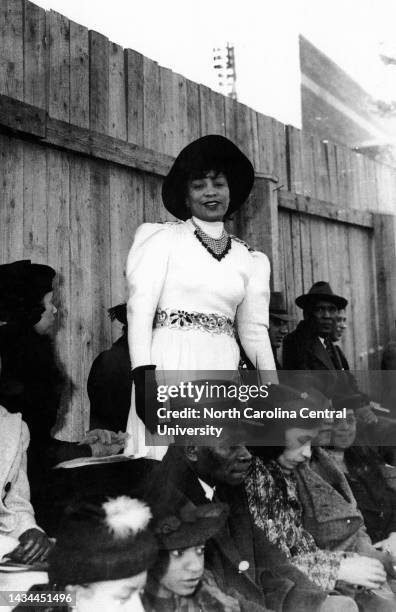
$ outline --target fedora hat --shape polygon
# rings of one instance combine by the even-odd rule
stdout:
[[[191,176],[204,171],[216,170],[224,172],[228,182],[230,193],[230,202],[227,214],[228,215],[240,208],[246,200],[253,186],[254,180],[254,170],[250,161],[233,142],[221,135],[208,135],[200,138],[187,145],[178,155],[163,183],[162,190],[162,198],[166,209],[173,215],[182,220],[186,220],[191,216],[186,205],[186,190],[187,182]]]
[[[288,314],[288,312],[283,292],[272,291],[270,295],[269,313],[271,317],[276,318],[282,321],[293,321],[295,318]]]
[[[344,297],[334,294],[328,282],[320,281],[313,284],[308,293],[300,296],[296,298],[295,302],[298,307],[302,309],[305,309],[320,300],[327,301],[334,304],[338,309],[342,309],[347,306],[348,302]]]

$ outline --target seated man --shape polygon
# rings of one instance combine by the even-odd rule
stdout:
[[[130,408],[132,383],[131,365],[128,346],[126,304],[122,303],[108,310],[111,320],[117,320],[123,325],[122,334],[113,344],[110,349],[102,352],[95,359],[90,370],[87,383],[87,390],[90,402],[90,427],[111,430],[116,432],[126,430],[127,421]]]
[[[171,445],[162,461],[147,497],[149,503],[153,496],[165,495],[167,490],[174,486],[197,506],[212,500],[226,502],[231,509],[224,529],[208,542],[207,554],[208,569],[212,571],[219,587],[226,592],[228,587],[237,591],[244,604],[243,610],[252,611],[261,606],[278,611],[302,612],[332,610],[340,610],[338,606],[333,607],[333,597],[329,597],[327,591],[315,585],[290,563],[284,554],[267,540],[263,532],[255,526],[249,511],[246,494],[243,484],[248,473],[252,457],[245,445],[244,439],[252,436],[252,427],[256,429],[254,437],[262,433],[261,425],[247,425],[240,420],[236,424],[231,419],[222,422],[224,436],[208,440],[205,446],[196,439],[185,440],[183,446]],[[222,410],[236,406],[234,401],[222,400]],[[197,406],[202,406],[205,400],[201,400]],[[349,611],[357,607],[348,607]]]

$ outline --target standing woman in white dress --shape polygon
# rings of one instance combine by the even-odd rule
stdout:
[[[130,435],[125,454],[161,458],[167,448],[150,446],[150,436],[138,415],[144,418],[144,378],[147,371],[157,369],[157,380],[161,378],[161,371],[237,370],[240,356],[235,330],[249,359],[261,370],[276,370],[268,333],[268,320],[270,265],[266,255],[252,249],[242,241],[228,234],[224,227],[224,219],[240,208],[248,197],[254,183],[254,169],[247,157],[226,137],[210,134],[192,142],[180,152],[163,184],[162,197],[165,208],[181,221],[173,223],[144,223],[137,230],[127,261],[128,303],[128,338],[134,385],[127,430]]]

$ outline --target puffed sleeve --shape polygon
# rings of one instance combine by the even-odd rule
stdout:
[[[273,354],[268,334],[270,288],[269,284],[270,276],[270,264],[267,256],[261,252],[255,251],[250,254],[252,259],[252,264],[244,298],[237,310],[237,326],[239,338],[248,358],[260,370],[276,370]]]
[[[126,273],[128,288],[127,315],[128,323],[128,342],[132,369],[139,366],[152,364],[151,349],[153,320],[166,276],[169,256],[172,240],[172,225],[164,224],[151,224],[147,223],[142,225],[137,229],[134,240],[127,259]]]

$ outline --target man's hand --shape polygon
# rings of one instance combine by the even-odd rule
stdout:
[[[88,432],[85,437],[80,443],[90,445],[93,457],[103,457],[117,454],[124,448],[126,439],[128,438],[128,434],[120,431],[117,433],[109,430],[95,429]]]
[[[361,586],[371,589],[379,588],[386,580],[386,572],[381,562],[377,559],[361,556],[353,556],[341,560],[339,571],[337,578],[350,584]]]
[[[373,546],[377,549],[380,549],[384,551],[389,553],[391,555],[394,562],[396,561],[396,532],[392,532],[388,537],[387,539],[378,542]]]
[[[47,557],[52,545],[46,534],[37,528],[31,528],[20,535],[19,539],[20,545],[6,556],[12,560],[12,561],[20,563],[31,564],[37,562],[43,562]]]
[[[358,420],[366,424],[375,424],[378,422],[378,418],[374,413],[371,408],[369,404],[355,410],[356,414]]]

